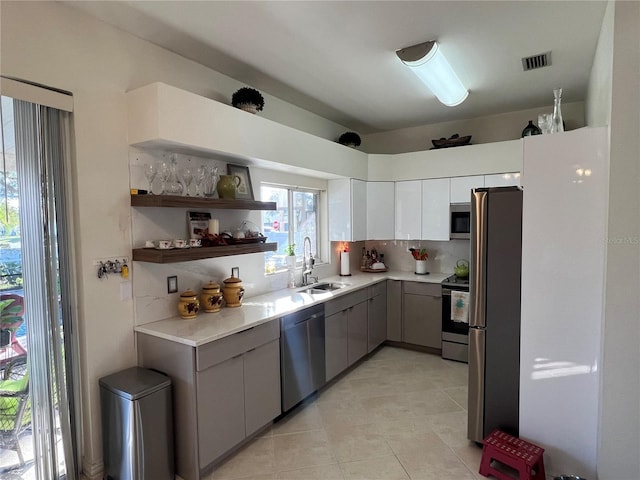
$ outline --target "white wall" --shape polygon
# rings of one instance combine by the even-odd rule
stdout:
[[[550,92],[549,105],[532,109],[495,115],[472,119],[420,126],[373,134],[363,136],[361,149],[369,153],[383,154],[413,152],[427,150],[433,147],[431,140],[442,138],[448,138],[457,132],[460,136],[472,135],[471,143],[476,144],[502,142],[519,138],[530,120],[537,125],[538,113],[551,113],[553,109],[553,92]],[[563,103],[562,108],[563,119],[568,131],[585,126],[584,107],[584,102]]]
[[[615,12],[615,2],[611,1],[607,5],[590,75],[585,107],[586,121],[588,126],[593,127],[610,125],[611,117],[611,99],[612,93],[611,89],[612,79],[614,12]]]
[[[640,364],[640,245],[640,11],[640,2],[615,1],[612,71],[610,179],[605,314],[603,349],[600,429],[598,467],[598,478],[606,480],[640,479],[640,376],[637,369]]]

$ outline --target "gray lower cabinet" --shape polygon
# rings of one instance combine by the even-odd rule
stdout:
[[[330,380],[361,358],[367,353],[368,330],[368,290],[364,288],[355,292],[336,298],[325,303],[325,358],[326,380]]]
[[[429,347],[434,349],[441,350],[441,341],[442,305],[441,288],[439,284],[433,284],[414,282],[403,282],[403,303],[402,342]]]
[[[398,280],[387,280],[387,309],[386,313],[387,319],[387,329],[386,338],[391,341],[402,342],[402,281]]]
[[[348,344],[348,362],[349,366],[353,364],[367,354],[368,350],[367,338],[368,334],[368,306],[366,301],[357,304],[349,309],[347,318]]]
[[[169,375],[173,382],[176,468],[176,474],[185,480],[198,480],[207,473],[213,463],[258,430],[269,423],[281,413],[280,389],[279,321],[275,320],[197,347],[193,347],[142,333],[137,334],[139,366],[156,369]]]
[[[280,360],[279,340],[274,340],[267,344],[252,350],[244,354],[244,382],[245,404],[245,432],[248,437],[281,414]]]
[[[386,340],[387,336],[387,293],[386,282],[381,282],[370,287],[369,288],[368,313],[368,352],[372,351]]]
[[[204,468],[235,445],[240,443],[245,437],[245,412],[243,366],[243,359],[241,355],[197,373],[197,408],[199,467]]]
[[[326,381],[330,380],[346,369],[349,365],[348,360],[348,334],[347,309],[325,317],[325,363]]]

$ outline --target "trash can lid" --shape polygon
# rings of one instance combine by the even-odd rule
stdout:
[[[167,376],[161,373],[148,369],[140,367],[132,367],[116,373],[100,378],[99,381],[100,386],[114,393],[119,396],[132,400],[138,399],[165,388],[171,386],[171,379]]]

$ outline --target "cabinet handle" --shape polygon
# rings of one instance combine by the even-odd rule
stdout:
[[[244,353],[249,353],[255,350],[256,350],[257,347],[255,347],[251,349]]]
[[[234,335],[245,333],[256,328],[257,327],[252,327],[248,328],[239,332],[236,332]]]

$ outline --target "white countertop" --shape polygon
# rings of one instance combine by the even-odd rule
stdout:
[[[378,273],[365,273],[359,272],[349,277],[333,276],[321,279],[320,283],[330,282],[346,284],[346,287],[319,295],[312,295],[299,292],[309,287],[301,287],[294,289],[284,289],[245,299],[239,308],[222,308],[219,312],[213,313],[202,312],[195,319],[183,319],[179,316],[134,327],[134,331],[192,346],[199,346],[278,318],[310,306],[335,298],[388,279],[439,284],[453,273],[431,273],[427,275],[417,275],[412,272],[389,271]]]

